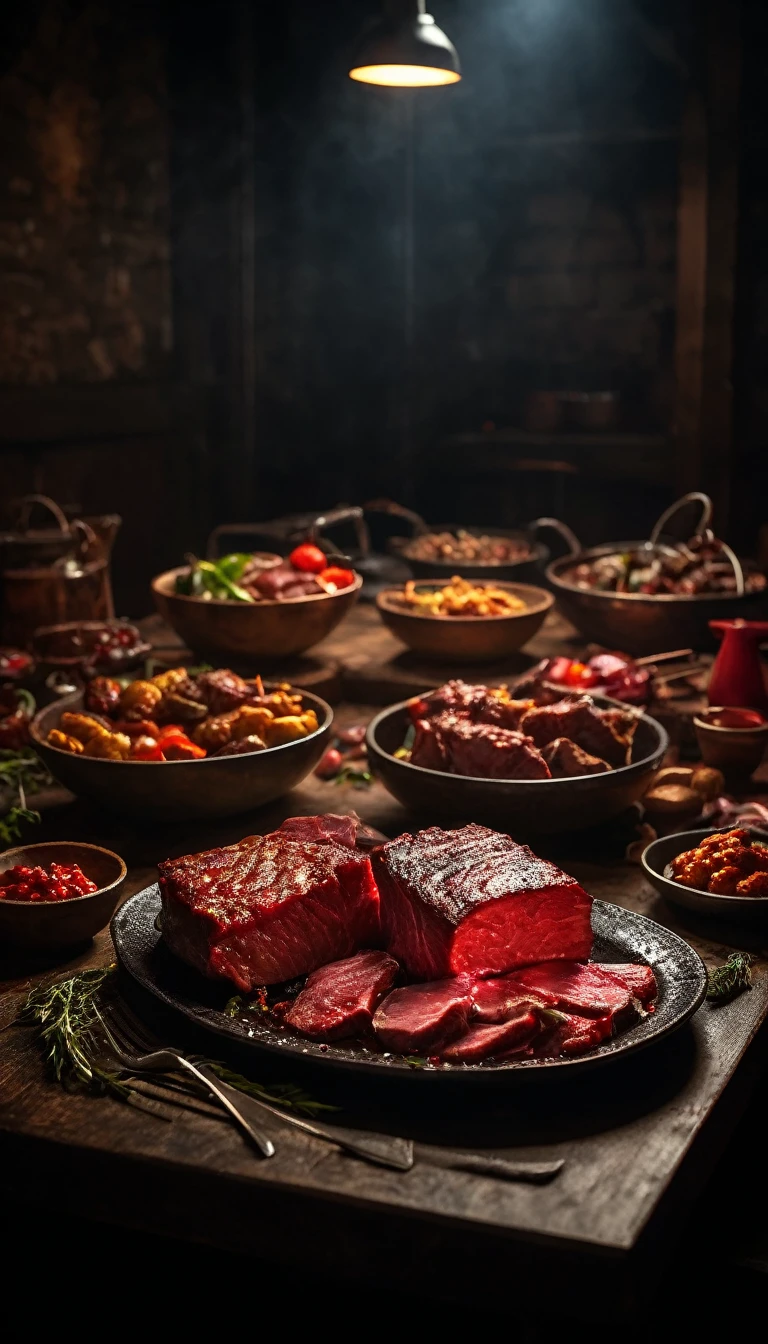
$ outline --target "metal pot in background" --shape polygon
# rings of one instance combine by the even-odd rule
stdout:
[[[121,521],[117,514],[94,520],[96,527],[83,519],[69,520],[56,502],[44,495],[30,495],[22,499],[17,517],[9,530],[0,535],[0,642],[29,649],[36,628],[70,621],[110,619],[114,617],[110,569],[111,547]],[[47,510],[54,524],[46,527],[32,527],[32,515],[36,507]]]

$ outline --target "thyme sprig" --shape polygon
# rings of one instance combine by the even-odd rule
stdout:
[[[96,1095],[110,1094],[158,1114],[157,1109],[143,1097],[130,1080],[104,1066],[104,1038],[109,1039],[102,1016],[116,968],[114,963],[106,967],[84,971],[67,979],[39,986],[30,991],[16,1020],[17,1024],[34,1026],[38,1029],[40,1045],[49,1068],[56,1081],[69,1091],[87,1091]],[[316,1101],[294,1083],[277,1083],[268,1088],[230,1069],[219,1061],[203,1059],[199,1063],[207,1065],[221,1080],[240,1091],[276,1106],[311,1116],[323,1111],[334,1111],[338,1108]]]
[[[709,971],[706,997],[710,1002],[722,1004],[729,1002],[744,991],[752,988],[751,967],[754,958],[747,952],[733,952],[724,964]]]

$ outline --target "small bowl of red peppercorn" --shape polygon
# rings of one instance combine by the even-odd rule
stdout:
[[[31,951],[71,946],[87,941],[107,925],[116,907],[126,876],[126,865],[119,855],[102,847],[85,843],[58,841],[15,847],[0,855],[0,943]]]

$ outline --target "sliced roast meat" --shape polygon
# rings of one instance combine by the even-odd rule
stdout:
[[[249,837],[235,845],[167,861],[159,865],[164,940],[178,956],[208,976],[229,979],[243,991],[293,978],[379,942],[379,901],[370,861],[366,856],[337,844],[300,842],[276,834]]]
[[[634,995],[632,990],[613,974],[594,964],[567,960],[558,960],[525,967],[515,973],[516,987],[524,991],[545,993],[556,999],[556,1007],[585,1016],[599,1018],[608,1013],[632,1015]]]
[[[557,1005],[556,997],[545,992],[533,992],[522,985],[512,976],[503,976],[477,981],[472,987],[472,1020],[482,1023],[491,1024],[503,1023],[513,1017],[518,1013],[534,1006],[551,1008]]]
[[[530,1043],[540,1031],[540,1017],[534,1008],[520,1010],[517,1015],[501,1023],[484,1025],[470,1025],[464,1033],[440,1051],[441,1059],[452,1063],[475,1063],[513,1050],[518,1050]]]
[[[417,979],[428,980],[465,972],[481,978],[496,975],[545,959],[587,958],[591,949],[591,899],[574,879],[505,835],[475,824],[451,832],[434,827],[414,835],[405,834],[374,851],[374,867],[380,895],[384,945]]]
[[[542,1037],[541,1042],[535,1041],[533,1045],[533,1053],[540,1057],[555,1057],[559,1055],[579,1055],[587,1052],[611,1037],[614,1030],[614,1016],[610,1014],[597,1018],[563,1013],[559,1022],[555,1022],[549,1034]]]
[[[434,981],[427,984],[414,985],[392,991],[379,1006],[373,1018],[373,1027],[380,1042],[387,1050],[399,1053],[432,1053],[448,1043],[466,1028],[472,1002],[471,995],[472,981],[470,976],[458,976],[453,978]]]
[[[639,964],[617,963],[593,963],[594,968],[601,970],[615,978],[628,987],[633,995],[644,1006],[651,1002],[657,996],[658,988],[655,976],[650,966]]]
[[[563,737],[555,739],[542,748],[541,754],[554,778],[569,778],[605,772],[611,769],[607,762],[589,754],[568,738]]]
[[[399,969],[397,961],[385,952],[363,951],[349,958],[331,963],[313,972],[284,1019],[285,1023],[306,1036],[319,1041],[331,1041],[360,1034],[370,1027],[375,1007],[384,994],[391,988]]]

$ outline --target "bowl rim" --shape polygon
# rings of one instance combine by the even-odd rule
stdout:
[[[122,883],[127,876],[127,865],[121,856],[105,847],[82,841],[58,841],[39,841],[33,844],[16,846],[2,852],[0,858],[5,859],[10,855],[20,854],[33,850],[48,849],[59,845],[97,852],[116,860],[120,869],[118,876],[109,883],[95,891],[61,901],[39,902],[0,899],[0,904],[7,908],[40,910],[44,908],[60,909],[77,905],[81,902],[86,902],[111,891]]]
[[[397,766],[441,779],[451,779],[469,783],[499,786],[534,787],[540,788],[555,784],[562,784],[588,780],[602,780],[613,781],[624,776],[624,772],[636,770],[643,765],[651,762],[655,756],[665,754],[669,746],[669,737],[663,725],[643,711],[638,714],[638,719],[644,719],[653,725],[659,737],[659,744],[649,755],[623,766],[595,775],[530,780],[493,778],[459,775],[446,771],[439,771],[400,759],[384,749],[374,738],[380,724],[386,716],[405,709],[419,696],[410,698],[382,709],[369,723],[366,733],[366,743],[374,752],[378,752]],[[626,705],[607,697],[596,697],[606,702],[609,707],[616,706],[626,709]]]
[[[334,593],[317,593],[279,599],[262,599],[258,602],[248,603],[230,599],[221,599],[211,598],[204,600],[198,597],[167,590],[163,583],[169,583],[180,575],[188,572],[190,566],[180,566],[154,576],[151,582],[152,592],[165,599],[170,599],[192,604],[196,607],[210,607],[251,612],[259,611],[270,608],[286,608],[293,605],[327,601],[359,591],[363,583],[363,576],[354,569],[355,579],[352,584]]]
[[[198,766],[253,757],[263,758],[268,754],[280,752],[312,740],[332,726],[333,720],[333,709],[331,705],[313,692],[295,688],[302,698],[306,696],[324,708],[324,717],[317,729],[303,737],[259,751],[243,753],[235,757],[221,757],[214,755],[191,760],[157,762],[132,760],[111,760],[94,757],[83,757],[54,746],[39,735],[38,721],[54,704],[62,707],[62,713],[69,704],[82,696],[83,692],[79,690],[44,707],[36,713],[30,725],[30,737],[35,747],[41,746],[68,759],[82,759],[108,766],[154,767],[161,765],[165,768]],[[265,682],[265,687],[273,683]]]
[[[387,598],[403,592],[403,586],[394,585],[380,590],[376,597],[376,604],[379,609],[388,613],[434,624],[436,622],[447,625],[464,625],[481,628],[496,622],[501,623],[518,620],[550,610],[555,601],[554,595],[546,590],[535,585],[500,580],[495,582],[496,587],[509,591],[520,590],[538,594],[538,600],[530,605],[526,605],[523,611],[491,616],[450,616],[428,615],[421,612],[404,610],[388,603]],[[413,582],[419,587],[446,587],[440,579],[414,579]],[[488,584],[495,581],[485,580]]]
[[[689,887],[665,875],[664,871],[652,865],[647,856],[654,847],[672,839],[702,839],[710,835],[727,832],[738,828],[733,826],[722,826],[697,829],[683,832],[674,832],[669,835],[658,837],[647,845],[641,855],[641,865],[644,871],[651,879],[656,878],[673,887],[696,896],[726,903],[734,902],[740,905],[748,901],[751,908],[764,901],[768,909],[768,897],[758,898],[735,894],[709,892],[702,889]],[[752,834],[768,842],[768,832],[753,825],[737,829],[747,829]],[[695,842],[682,846],[673,857],[676,857],[687,849],[696,847]]]
[[[702,729],[707,732],[712,732],[716,734],[724,734],[730,737],[752,737],[768,732],[768,718],[764,723],[740,728],[731,727],[709,723],[698,713],[693,719],[694,727]],[[737,707],[717,706],[710,706],[705,713],[716,713],[724,709]]]
[[[582,587],[566,581],[558,571],[563,567],[598,559],[606,555],[617,554],[643,546],[646,542],[635,540],[621,543],[607,543],[557,558],[547,566],[546,575],[549,582],[568,593],[585,597],[640,604],[656,604],[673,605],[682,603],[737,602],[768,595],[768,588],[738,595],[734,593],[662,594],[621,593]]]

